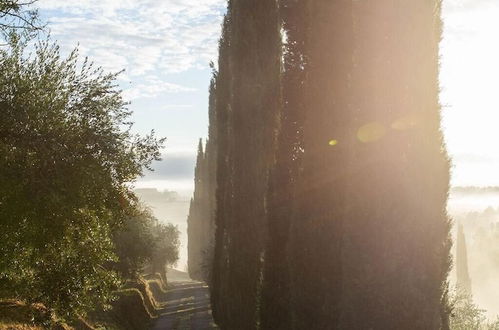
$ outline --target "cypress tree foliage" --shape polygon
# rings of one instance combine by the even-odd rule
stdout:
[[[195,187],[194,196],[191,201],[188,219],[188,261],[189,275],[193,279],[210,283],[214,249],[216,194],[216,163],[217,159],[216,140],[216,124],[215,120],[216,114],[216,72],[214,71],[210,85],[209,114],[210,120],[213,124],[209,127],[209,137],[204,151],[202,140],[199,141],[198,149],[197,162],[195,172]]]
[[[276,1],[252,3],[240,0],[229,1],[220,44],[219,71],[216,77],[217,172],[216,233],[214,263],[211,288],[214,318],[220,327],[230,329],[255,329],[259,322],[259,305],[263,268],[263,255],[266,230],[266,196],[269,172],[274,160],[280,98],[281,38]]]
[[[447,276],[449,265],[449,221],[445,209],[449,179],[449,165],[440,129],[440,107],[438,101],[438,44],[441,36],[440,1],[434,0],[413,2],[385,0],[375,1],[280,0],[280,8],[273,2],[250,3],[240,0],[231,0],[220,45],[219,70],[215,78],[215,114],[210,125],[216,124],[217,183],[215,251],[211,286],[214,317],[220,328],[228,329],[448,329],[448,308],[446,304]],[[284,73],[280,72],[279,9],[285,33]],[[275,136],[279,130],[277,147]]]
[[[233,37],[231,44],[232,59],[231,64],[232,95],[231,102],[232,115],[230,137],[233,152],[232,165],[233,194],[230,198],[232,206],[232,215],[229,230],[229,260],[230,264],[229,281],[230,306],[228,312],[229,318],[228,329],[255,329],[259,323],[259,301],[263,269],[263,256],[266,231],[266,194],[268,186],[268,174],[274,162],[276,134],[280,101],[281,37],[276,1],[268,1],[252,2],[239,0],[232,3],[231,14]]]
[[[213,68],[213,77],[210,84],[209,113],[210,125],[205,150],[203,150],[203,145],[202,140],[199,140],[198,151],[194,181],[195,181],[194,197],[191,201],[188,220],[188,231],[189,275],[193,279],[210,283],[213,266],[215,231],[215,219],[217,180],[216,176],[217,162],[217,135],[216,112],[216,83],[217,73]]]
[[[306,79],[302,87],[307,110],[305,116],[303,132],[303,148],[302,167],[297,186],[297,199],[296,214],[292,220],[290,242],[290,262],[291,268],[293,325],[295,329],[338,329],[339,304],[342,290],[341,265],[341,242],[344,192],[348,179],[347,159],[350,144],[348,132],[350,111],[349,96],[350,75],[352,66],[352,14],[351,1],[337,1],[315,0],[307,3],[308,12],[302,14],[308,17],[305,52],[307,60]]]
[[[187,220],[188,226],[188,267],[190,277],[195,280],[202,280],[205,278],[202,267],[203,259],[203,254],[209,243],[209,196],[207,196],[208,189],[207,174],[207,167],[205,153],[203,149],[203,144],[200,138],[198,148],[197,161],[195,171],[195,186],[194,195],[190,203],[189,215]]]
[[[280,118],[280,128],[278,140],[278,148],[276,152],[276,163],[271,173],[268,195],[268,236],[266,244],[264,278],[262,293],[261,329],[291,329],[291,304],[288,247],[290,223],[294,213],[295,187],[300,167],[301,151],[302,144],[303,116],[305,109],[302,88],[305,76],[306,61],[304,52],[306,27],[306,19],[303,14],[306,8],[306,1],[282,0],[280,4],[280,12],[286,41],[284,45],[283,62],[283,71],[281,80],[282,98],[282,108]]]
[[[447,277],[450,261],[449,220],[445,210],[449,181],[449,164],[440,129],[440,115],[438,75],[438,48],[441,35],[441,4],[439,0],[409,1],[384,0],[356,2],[354,9],[356,43],[352,79],[353,92],[352,124],[357,140],[349,161],[351,174],[346,194],[348,202],[345,212],[342,241],[342,309],[339,322],[340,329],[448,329],[448,309],[446,305]]]
[[[465,291],[466,293],[470,294],[472,293],[471,280],[468,269],[468,263],[466,241],[463,229],[463,226],[459,223],[458,227],[456,253],[456,262],[457,282],[457,286]]]
[[[207,204],[206,216],[208,221],[205,231],[206,235],[201,266],[203,274],[203,280],[209,284],[212,278],[211,273],[213,268],[215,229],[216,194],[217,188],[217,136],[216,113],[216,76],[217,74],[212,63],[213,75],[210,83],[209,112],[209,120],[214,123],[209,128],[209,136],[206,144],[205,157],[205,166],[207,186],[206,194]]]
[[[214,130],[217,138],[216,149],[216,183],[215,238],[213,264],[210,283],[210,293],[213,317],[218,326],[222,328],[227,328],[228,320],[228,291],[229,261],[228,257],[229,239],[229,222],[231,218],[232,174],[232,168],[231,164],[232,152],[230,145],[230,124],[231,112],[230,101],[231,93],[230,64],[231,60],[230,47],[232,32],[231,25],[232,1],[229,1],[227,13],[224,19],[222,34],[219,45],[219,54],[218,73],[214,74],[215,88],[215,107],[214,113],[211,113],[209,131]]]

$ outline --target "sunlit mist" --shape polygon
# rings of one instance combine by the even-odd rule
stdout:
[[[499,185],[499,101],[497,90],[499,79],[499,45],[496,41],[499,33],[499,3],[491,1],[444,0],[444,36],[441,45],[441,101],[443,105],[443,128],[447,145],[453,163],[451,183],[455,186],[477,186],[486,187]],[[499,220],[499,190],[492,188],[455,188],[451,193],[448,209],[454,220],[455,226],[453,234],[460,244],[457,234],[458,225],[463,227],[468,255],[468,263],[473,301],[480,308],[484,309],[489,318],[494,319],[499,313],[499,285],[496,280],[499,275],[498,251],[499,239],[497,224]],[[451,282],[456,284],[456,268],[451,272]],[[454,254],[457,250],[456,244],[453,249]]]

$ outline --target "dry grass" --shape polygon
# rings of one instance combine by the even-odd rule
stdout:
[[[90,314],[86,320],[81,319],[70,327],[63,324],[59,324],[52,327],[52,330],[136,330],[147,329],[153,320],[157,318],[158,311],[161,307],[166,295],[166,286],[161,275],[155,274],[142,278],[138,281],[129,283],[127,288],[118,292],[118,299],[112,303],[112,309],[105,311],[96,311]],[[0,300],[0,330],[42,330],[47,328],[40,325],[43,320],[47,320],[48,310],[42,305],[28,305],[16,300]]]
[[[6,323],[4,324],[0,324],[0,330],[42,330],[44,329],[38,326],[34,326],[16,323]]]
[[[40,304],[29,305],[20,301],[7,299],[5,300],[0,300],[0,330],[35,330],[44,329],[44,327],[40,326],[41,323],[50,319],[50,314],[44,306]],[[53,330],[71,329],[65,325],[57,324],[52,327]]]
[[[118,330],[116,329],[132,330],[147,329],[151,322],[156,319],[163,300],[166,293],[166,287],[160,277],[154,277],[148,276],[148,279],[143,278],[136,282],[131,282],[127,284],[127,288],[120,291],[118,300],[112,304],[112,309],[108,311],[102,311],[93,313],[88,317],[95,329]]]
[[[166,298],[166,289],[163,283],[160,279],[156,279],[154,280],[149,280],[145,283],[148,289],[148,291],[152,293],[150,294],[154,297],[155,301],[164,301]]]
[[[153,294],[150,290],[146,280],[141,279],[136,282],[127,283],[127,289],[133,289],[139,291],[141,295],[143,302],[144,307],[151,317],[155,317],[157,313],[156,312],[159,307],[159,302],[155,298]]]
[[[9,327],[13,329],[14,325],[18,328],[22,326],[26,328],[30,328],[32,323],[34,327],[34,320],[38,318],[40,319],[44,317],[45,311],[42,309],[35,306],[29,306],[19,301],[15,300],[2,300],[0,303],[0,327],[7,329]]]

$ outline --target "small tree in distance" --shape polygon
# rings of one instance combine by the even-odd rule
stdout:
[[[135,216],[131,216],[126,219],[121,228],[114,233],[113,240],[118,258],[113,267],[121,276],[127,279],[137,279],[140,275],[145,264],[152,259],[155,247],[154,227],[157,221],[149,211],[145,210]]]
[[[171,224],[156,223],[154,230],[154,242],[155,246],[151,260],[153,271],[164,275],[166,271],[167,266],[175,265],[179,259],[178,253],[180,242],[179,238],[180,232],[177,227]]]

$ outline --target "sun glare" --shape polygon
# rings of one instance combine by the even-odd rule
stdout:
[[[499,138],[499,100],[497,93],[499,74],[499,45],[496,41],[499,34],[499,3],[492,1],[472,1],[450,0],[444,2],[444,34],[441,46],[441,100],[443,107],[443,128],[448,149],[453,161],[453,170],[452,183],[456,186],[470,185],[475,186],[486,186],[499,185],[499,146],[497,142]]]

